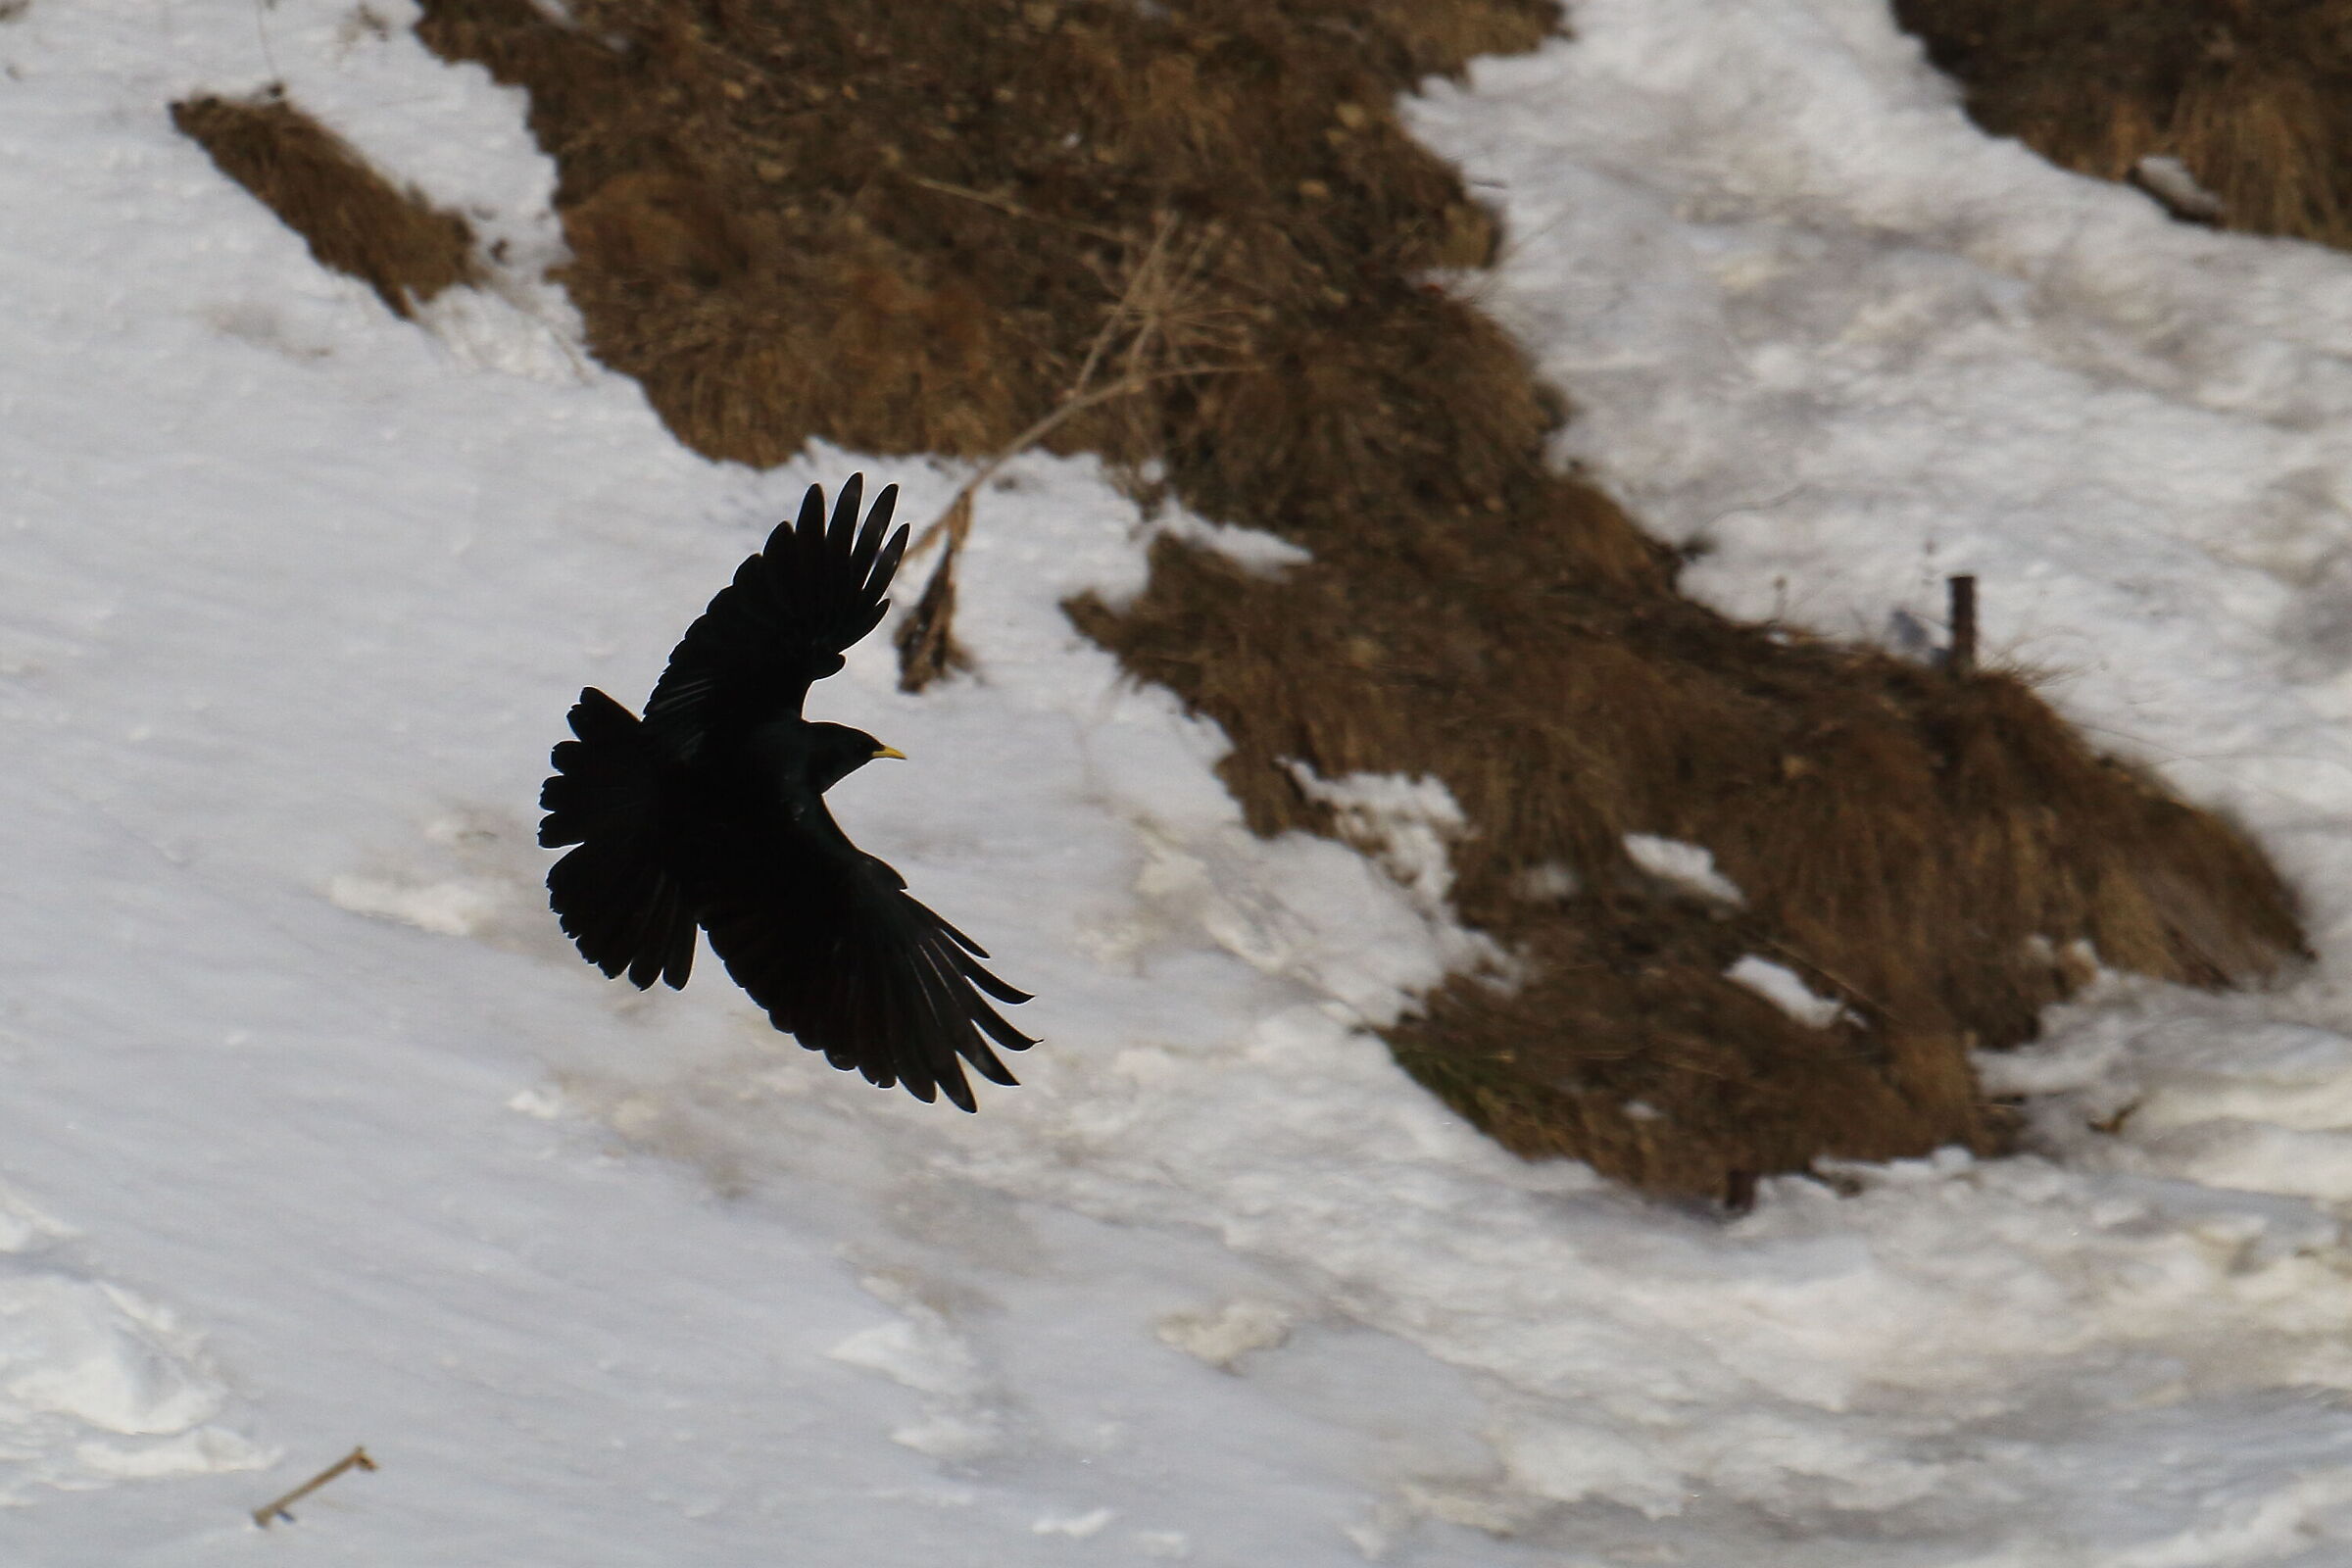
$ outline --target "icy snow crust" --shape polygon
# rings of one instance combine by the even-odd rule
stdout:
[[[769,474],[696,460],[582,353],[566,306],[534,278],[558,243],[519,99],[334,5],[37,0],[0,27],[0,678],[8,901],[0,958],[0,1557],[14,1563],[245,1563],[248,1509],[364,1440],[381,1464],[298,1507],[297,1550],[329,1563],[1259,1564],[2184,1565],[2341,1561],[2352,1535],[2352,1303],[2338,1205],[2352,1198],[2352,1047],[2332,982],[2345,956],[2344,631],[2336,613],[2352,264],[2312,250],[2197,233],[1970,132],[1875,8],[1587,4],[1580,38],[1433,98],[1419,119],[1507,208],[1515,249],[1489,293],[1589,411],[1567,438],[1664,528],[1716,542],[1695,583],[1723,603],[1853,632],[1932,619],[1933,578],[1977,569],[1992,646],[2064,668],[2070,710],[2255,823],[2310,893],[2325,961],[2294,993],[2219,1000],[2118,985],[1994,1071],[2033,1102],[2044,1154],[1981,1165],[1957,1156],[1768,1183],[1736,1224],[1502,1156],[1407,1082],[1363,1029],[1477,946],[1444,920],[1442,844],[1461,817],[1426,780],[1318,780],[1360,844],[1250,837],[1209,770],[1222,742],[1072,633],[1056,601],[1137,587],[1149,529],[1087,464],[1026,461],[980,500],[958,624],[983,673],[907,699],[877,637],[816,702],[911,755],[836,792],[845,822],[1041,996],[1020,1020],[1047,1039],[974,1119],[869,1090],[783,1042],[714,974],[681,996],[606,985],[569,955],[542,909],[531,803],[564,708],[584,680],[639,701],[679,630],[809,478],[898,480],[917,520],[952,494],[957,471],[823,451]],[[509,241],[513,274],[407,324],[336,276],[168,126],[172,97],[257,87],[271,74],[382,166]]]

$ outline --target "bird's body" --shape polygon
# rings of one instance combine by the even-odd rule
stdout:
[[[826,525],[821,491],[812,485],[796,525],[781,525],[686,632],[639,719],[599,690],[584,689],[543,792],[542,845],[574,847],[549,872],[551,904],[585,958],[640,986],[686,983],[700,927],[729,973],[785,1032],[884,1088],[897,1082],[925,1102],[941,1091],[965,1110],[975,1107],[960,1062],[999,1084],[1014,1083],[989,1045],[1019,1051],[1031,1044],[989,1004],[1029,1000],[981,967],[982,949],[906,893],[903,877],[853,844],[825,807],[825,791],[871,759],[901,756],[863,732],[800,716],[808,685],[841,667],[843,651],[874,627],[906,537],[904,528],[883,545],[896,488],[886,489],[861,527],[856,525],[862,481],[853,476]]]

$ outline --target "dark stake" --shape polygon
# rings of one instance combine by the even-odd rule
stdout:
[[[1743,1169],[1732,1169],[1727,1172],[1723,1197],[1723,1205],[1727,1213],[1734,1216],[1744,1215],[1754,1208],[1757,1194],[1758,1178],[1757,1173]]]
[[[1950,646],[1946,667],[1956,677],[1967,677],[1975,672],[1977,661],[1977,637],[1976,577],[1963,574],[1947,578],[1950,608]]]
[[[796,523],[780,524],[686,632],[638,717],[600,690],[583,690],[542,794],[541,845],[572,848],[548,873],[551,906],[584,958],[639,987],[686,984],[701,928],[725,969],[780,1030],[876,1085],[976,1108],[963,1066],[1002,1086],[1016,1083],[991,1047],[1016,1052],[1034,1044],[990,1005],[1030,1000],[983,967],[981,947],[907,894],[901,875],[849,841],[826,808],[824,793],[872,760],[905,755],[860,731],[801,716],[809,686],[844,667],[843,653],[877,626],[908,531],[888,529],[898,487],[885,487],[861,522],[862,476],[851,477],[827,519],[822,488],[810,485]]]

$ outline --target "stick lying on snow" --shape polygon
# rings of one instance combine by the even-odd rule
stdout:
[[[351,1452],[311,1479],[273,1501],[254,1510],[253,1518],[258,1526],[267,1530],[275,1518],[293,1522],[293,1516],[287,1510],[292,1504],[353,1468],[374,1471],[378,1466],[366,1452],[364,1446],[356,1446]]]

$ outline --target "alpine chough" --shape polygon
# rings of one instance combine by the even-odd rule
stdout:
[[[810,684],[843,668],[843,652],[875,628],[908,535],[903,525],[884,542],[898,488],[887,486],[859,524],[862,474],[845,483],[827,524],[821,486],[809,486],[796,523],[780,524],[678,642],[639,719],[601,690],[585,689],[568,715],[574,738],[555,745],[541,799],[543,847],[574,846],[548,873],[551,906],[587,960],[645,989],[658,977],[678,989],[688,980],[700,926],[725,969],[782,1031],[885,1089],[897,1083],[927,1103],[941,1091],[966,1111],[976,1108],[959,1058],[993,1083],[1015,1084],[989,1042],[1014,1052],[1033,1045],[989,1004],[1030,1000],[982,967],[983,949],[909,895],[894,868],[856,848],[828,812],[823,793],[868,760],[904,756],[859,730],[801,717]]]

